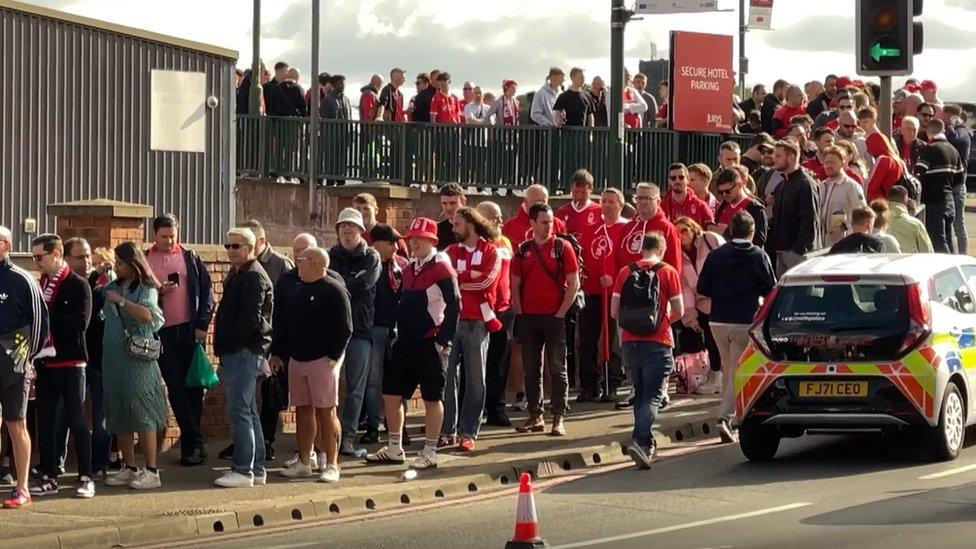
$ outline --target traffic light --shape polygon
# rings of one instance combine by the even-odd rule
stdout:
[[[922,24],[913,20],[922,14],[923,0],[856,0],[856,13],[857,71],[860,75],[871,76],[886,76],[909,75],[913,73],[913,56],[922,52],[923,36]]]

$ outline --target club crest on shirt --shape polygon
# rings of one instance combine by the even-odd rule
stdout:
[[[634,254],[640,254],[642,245],[643,237],[640,231],[635,231],[629,234],[625,243],[625,248],[629,253]]]
[[[591,245],[591,255],[596,259],[602,259],[608,255],[611,247],[609,238],[605,235],[601,235],[594,239]]]
[[[596,222],[595,215],[593,212],[590,212],[587,217],[587,225],[593,226]]]

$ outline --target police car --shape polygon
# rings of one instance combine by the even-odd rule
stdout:
[[[787,272],[760,309],[750,330],[751,343],[741,357],[734,384],[740,447],[750,461],[767,461],[775,457],[781,438],[801,436],[806,433],[875,430],[886,432],[908,430],[919,434],[933,459],[955,460],[964,444],[966,426],[976,423],[976,258],[939,254],[892,255],[866,254],[825,256],[810,260]]]

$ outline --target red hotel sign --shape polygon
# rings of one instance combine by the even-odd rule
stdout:
[[[733,36],[677,31],[672,31],[671,36],[671,74],[670,103],[671,129],[715,133],[731,133],[734,124],[732,107],[734,82],[732,69],[733,47]]]

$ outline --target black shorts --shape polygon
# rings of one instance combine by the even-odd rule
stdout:
[[[389,364],[384,370],[382,393],[386,395],[393,395],[408,399],[412,398],[419,384],[423,400],[431,402],[443,401],[446,382],[447,354],[438,354],[433,339],[425,339],[406,341],[400,339],[394,343]]]
[[[26,418],[30,385],[30,380],[27,375],[23,375],[20,380],[15,382],[6,388],[0,388],[0,415],[4,421],[15,421],[22,420]]]

